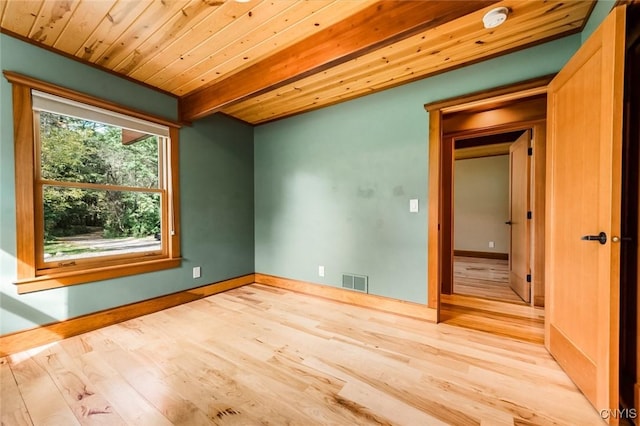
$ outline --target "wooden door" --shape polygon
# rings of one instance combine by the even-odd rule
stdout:
[[[612,236],[620,236],[622,115],[624,64],[625,6],[614,9],[548,86],[547,180],[546,301],[545,345],[597,410],[618,408],[619,282],[620,243],[612,242]],[[584,236],[598,237],[601,232],[606,234],[606,240],[582,240]]]
[[[531,284],[527,277],[530,272],[530,262],[529,225],[527,215],[529,208],[529,193],[530,165],[528,151],[531,138],[529,130],[526,130],[509,148],[510,162],[510,244],[509,267],[509,282],[512,289],[528,304],[531,300]]]

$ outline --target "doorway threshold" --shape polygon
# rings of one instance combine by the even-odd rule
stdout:
[[[492,334],[527,342],[544,344],[544,308],[536,307],[455,294],[450,295],[442,294],[440,304],[440,322],[451,325],[487,332]]]

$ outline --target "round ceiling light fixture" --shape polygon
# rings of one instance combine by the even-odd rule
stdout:
[[[485,14],[482,20],[485,28],[489,29],[490,28],[494,28],[500,25],[506,21],[509,11],[509,9],[505,7],[499,7],[491,10]]]

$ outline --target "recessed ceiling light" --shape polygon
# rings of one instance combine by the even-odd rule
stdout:
[[[500,25],[506,21],[509,11],[506,7],[499,7],[491,10],[485,14],[482,20],[485,28],[487,29],[496,27]]]
[[[235,0],[236,2],[241,3],[247,3],[251,1],[252,0]]]

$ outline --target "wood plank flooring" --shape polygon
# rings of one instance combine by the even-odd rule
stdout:
[[[443,323],[491,333],[496,335],[539,344],[544,344],[544,309],[522,304],[517,304],[462,295],[443,295],[441,297],[441,308],[440,319]]]
[[[522,304],[526,303],[509,287],[509,273],[507,260],[454,256],[454,274],[453,293],[462,295],[473,296]]]
[[[1,413],[3,425],[206,425],[210,424],[249,425],[259,424],[330,425],[603,425],[600,417],[542,346],[444,324],[437,324],[256,284],[236,289],[0,359],[2,376]]]

